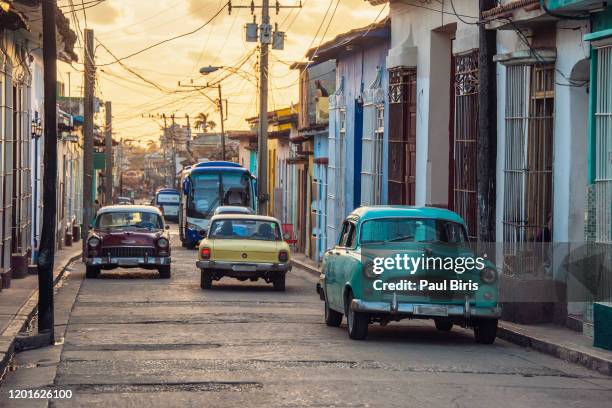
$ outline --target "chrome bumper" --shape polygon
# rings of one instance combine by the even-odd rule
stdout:
[[[283,263],[247,263],[239,262],[235,263],[222,261],[197,261],[196,264],[197,268],[202,269],[218,269],[239,272],[248,272],[271,271],[290,271],[293,265],[289,262]]]
[[[100,266],[108,265],[127,266],[163,266],[170,265],[171,261],[171,257],[93,257],[86,259],[86,264],[93,266],[99,265]]]
[[[502,315],[500,306],[492,307],[476,307],[467,302],[463,305],[448,305],[428,304],[397,302],[395,297],[392,302],[374,301],[368,301],[353,299],[350,308],[355,311],[370,313],[395,314],[410,315],[428,317],[448,317],[479,318],[498,318]]]

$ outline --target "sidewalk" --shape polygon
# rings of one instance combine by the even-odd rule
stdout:
[[[504,321],[500,321],[498,329],[498,337],[523,347],[528,347],[564,360],[581,365],[604,374],[612,376],[612,351],[593,347],[593,340],[581,333],[559,326],[551,324],[521,325]],[[299,253],[292,253],[292,260],[295,265],[318,277],[320,272],[319,264]]]
[[[22,279],[13,279],[11,282],[11,288],[0,291],[0,379],[1,379],[10,360],[14,350],[15,338],[24,328],[28,323],[36,310],[38,299],[38,275],[29,275]],[[74,245],[56,252],[54,263],[54,285],[59,281],[67,267],[73,261],[80,258],[82,250],[81,242],[79,242]]]

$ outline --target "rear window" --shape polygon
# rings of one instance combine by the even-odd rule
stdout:
[[[246,239],[272,241],[280,241],[282,237],[278,223],[271,221],[254,220],[244,219],[225,219],[214,221],[210,229],[209,237],[215,239]]]
[[[180,198],[179,194],[171,193],[159,193],[157,197],[157,202],[161,204],[178,204],[180,199]]]

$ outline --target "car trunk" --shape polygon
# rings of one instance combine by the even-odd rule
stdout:
[[[278,243],[269,241],[226,239],[215,239],[212,250],[212,259],[219,261],[246,262],[278,262]]]

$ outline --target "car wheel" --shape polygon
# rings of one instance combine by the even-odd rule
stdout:
[[[212,275],[210,271],[206,269],[201,269],[201,288],[204,289],[211,289],[212,287]]]
[[[98,277],[100,273],[101,270],[99,266],[88,266],[90,265],[86,266],[86,278],[89,279],[94,279]]]
[[[325,302],[325,322],[327,326],[334,327],[339,327],[341,324],[343,316],[343,314],[336,311],[330,308],[328,302],[325,298],[324,304]]]
[[[273,284],[274,290],[277,291],[285,291],[285,273],[280,273],[274,277]]]
[[[362,340],[366,338],[368,330],[369,318],[367,314],[355,311],[350,307],[353,297],[348,295],[348,304],[346,305],[347,315],[347,325],[348,333],[350,338],[356,340]]]
[[[451,321],[446,320],[442,320],[436,319],[435,322],[435,326],[439,331],[443,331],[447,332],[452,330],[453,324]]]
[[[171,267],[169,266],[163,266],[158,268],[159,274],[161,279],[169,279],[171,276]]]
[[[485,344],[492,344],[495,340],[497,331],[498,319],[483,319],[478,321],[474,325],[474,334],[476,343]]]

